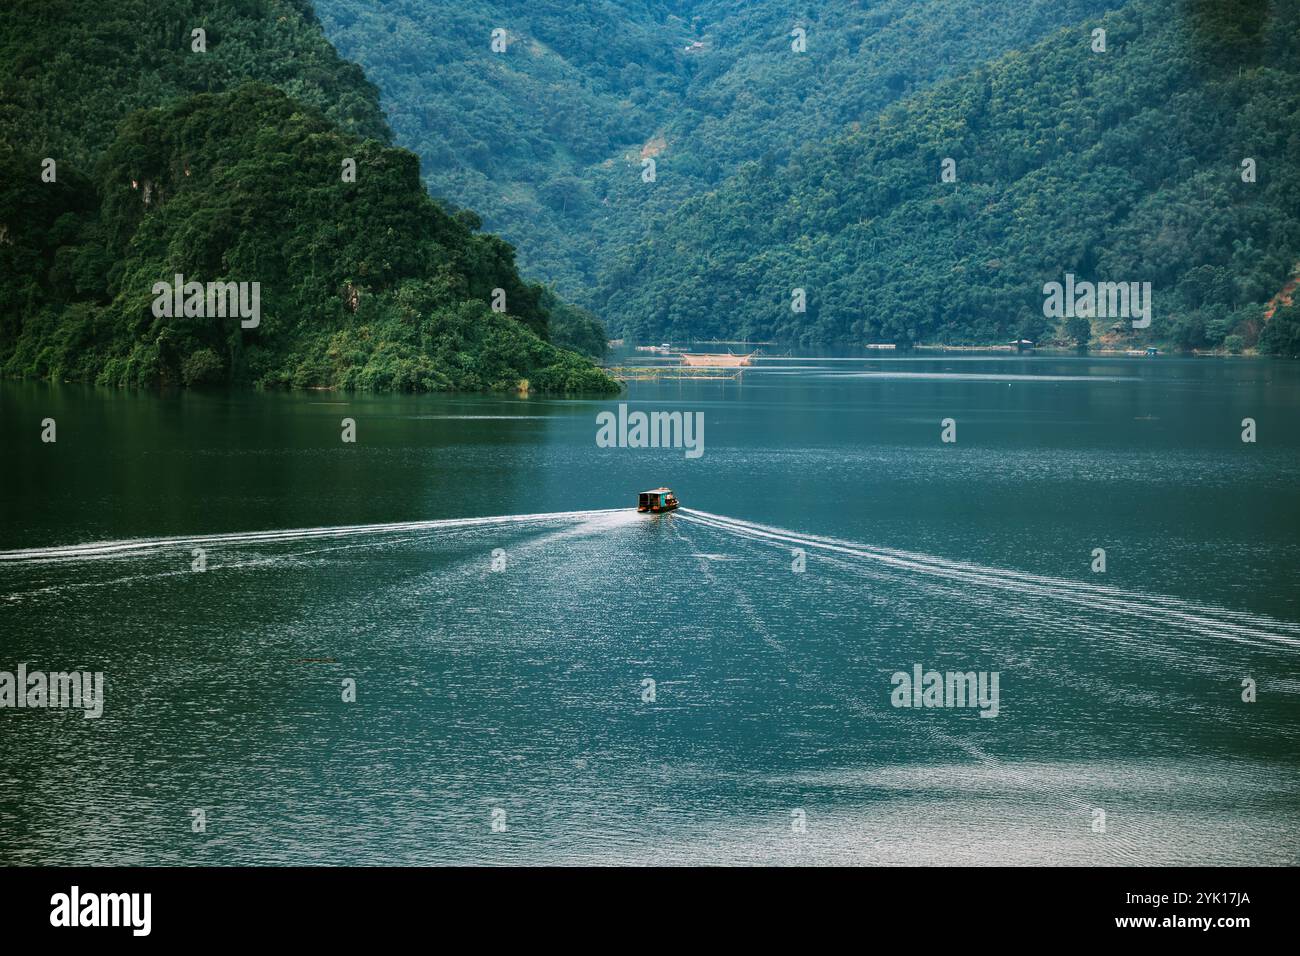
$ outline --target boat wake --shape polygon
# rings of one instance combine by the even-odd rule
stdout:
[[[692,524],[775,547],[798,547],[849,567],[871,564],[880,570],[923,575],[951,586],[1009,591],[1019,596],[1083,606],[1250,645],[1300,649],[1300,624],[1167,596],[1143,593],[1091,583],[992,567],[820,535],[808,534],[683,507],[675,516]],[[162,537],[135,538],[50,547],[0,551],[0,566],[148,557],[179,549],[335,542],[344,547],[370,539],[408,539],[475,528],[553,524],[568,525],[580,534],[594,526],[610,530],[640,520],[629,508],[603,509]]]
[[[172,549],[198,547],[210,548],[224,546],[303,542],[315,540],[403,534],[424,534],[487,526],[587,520],[617,515],[628,515],[628,509],[607,509],[404,522],[226,533],[201,535],[127,539],[54,547],[0,551],[0,563],[28,563],[88,560],[148,556]]]
[[[983,602],[990,588],[1143,619],[1141,626],[1119,628],[1140,640],[1149,641],[1152,620],[1181,631],[1273,649],[1300,647],[1300,625],[1253,614],[1160,596],[957,561],[818,535],[810,535],[683,507],[674,520],[783,549],[798,547],[834,566],[859,573],[887,576],[893,573],[927,576],[952,595]],[[940,749],[959,751],[980,767],[983,780],[996,781],[1019,807],[1031,801],[1060,808],[1085,821],[1106,791],[1106,780],[1074,779],[1053,765],[1025,764],[998,754],[967,725],[947,726],[934,721],[917,721],[908,729]],[[821,661],[800,652],[800,647],[778,639],[741,588],[736,588],[731,600],[756,634],[780,656],[797,687],[834,700],[839,708],[880,726],[881,733],[898,732],[898,722],[883,704],[829,678]],[[1113,863],[1138,864],[1148,857],[1146,848],[1160,835],[1144,820],[1105,844]],[[1104,680],[1090,684],[1090,692],[1116,697],[1117,704],[1128,707],[1133,702],[1122,687],[1110,687]],[[1065,678],[1082,687],[1089,674],[1072,673],[1068,664],[1053,661],[1055,679]],[[701,561],[701,572],[714,584],[720,584],[708,562]],[[1095,630],[1080,617],[1069,627]],[[873,786],[879,785],[880,768],[869,770]],[[972,771],[962,762],[959,777],[970,780]],[[1014,608],[1021,602],[1002,602]]]
[[[1077,581],[996,568],[823,536],[799,534],[794,531],[685,508],[679,510],[680,517],[696,524],[778,547],[798,547],[844,558],[874,562],[884,566],[959,583],[1008,591],[1138,617],[1255,646],[1266,645],[1300,649],[1300,625],[1245,612]]]

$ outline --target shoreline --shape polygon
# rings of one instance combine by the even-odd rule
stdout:
[[[1246,349],[1235,353],[1224,350],[1195,349],[1187,351],[1180,351],[1157,346],[1145,346],[1132,348],[1090,347],[1083,349],[1068,346],[1052,345],[1040,346],[1021,350],[1009,345],[945,345],[928,343],[912,346],[911,351],[927,350],[931,351],[1023,354],[1028,355],[1041,352],[1056,354],[1092,354],[1114,356],[1146,357],[1145,348],[1157,348],[1158,356],[1225,357],[1265,357],[1255,349]]]

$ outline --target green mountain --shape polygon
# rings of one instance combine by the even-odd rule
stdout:
[[[1070,332],[1195,347],[1223,345],[1290,352],[1296,310],[1283,308],[1265,328],[1268,304],[1291,276],[1300,256],[1300,5],[1293,0],[1248,0],[1231,4],[1201,0],[1138,0],[1122,10],[1062,30],[1037,44],[905,99],[852,133],[809,144],[784,163],[750,162],[718,189],[698,195],[656,222],[646,238],[615,254],[596,295],[611,326],[638,340],[702,337],[777,339],[808,343],[868,341],[982,343],[1065,334],[1044,312],[1044,285],[1071,274],[1088,281],[1151,282],[1154,320],[1145,331],[1101,317]],[[792,289],[805,289],[806,312],[792,310]],[[1105,52],[1092,49],[1095,28],[1106,30]],[[955,182],[941,181],[945,158],[954,160]]]
[[[991,343],[1015,337],[1300,352],[1294,291],[1300,253],[1300,0],[890,0],[793,6],[771,0],[630,0],[614,3],[495,0],[318,0],[320,23],[306,0],[122,0],[101,13],[69,0],[15,0],[0,27],[0,372],[125,384],[242,381],[281,385],[416,389],[479,388],[612,389],[612,382],[576,354],[602,355],[605,329],[638,340],[744,338],[806,343]],[[1151,325],[1135,329],[1128,316],[1044,315],[1044,286],[1072,280],[1150,286]],[[260,320],[159,311],[155,285],[179,275],[190,281],[259,283]],[[365,74],[334,52],[326,33],[379,84],[394,133]],[[521,248],[484,233],[474,208]],[[354,159],[356,182],[340,173]]]
[[[525,379],[540,391],[616,390],[617,386],[585,359],[547,343],[552,314],[572,337],[591,341],[591,317],[518,275],[510,245],[479,230],[474,214],[444,210],[423,188],[415,155],[385,146],[389,135],[372,86],[329,47],[307,4],[288,0],[121,2],[102,12],[75,2],[19,0],[0,21],[0,351],[3,374],[124,385],[248,382],[271,385],[415,390],[513,388]],[[219,293],[195,296],[182,287],[183,308],[158,289],[179,275]],[[256,299],[256,318],[232,314],[237,298],[225,288]]]
[[[160,106],[190,94],[227,91],[250,79],[279,87],[296,100],[320,110],[347,133],[388,143],[392,137],[379,105],[377,92],[358,66],[340,58],[322,32],[308,0],[118,0],[93,6],[76,0],[8,0],[0,28],[0,142],[89,168],[113,139],[119,122],[133,110]],[[195,53],[193,30],[205,31],[205,52]]]
[[[720,186],[748,162],[778,167],[807,144],[850,131],[902,97],[1041,38],[1055,29],[1121,5],[1124,0],[885,0],[787,3],[783,0],[389,0],[316,0],[324,30],[344,55],[360,63],[379,87],[398,142],[421,155],[426,183],[435,196],[470,205],[519,248],[524,270],[556,284],[561,293],[608,318],[608,303],[597,291],[611,256],[642,239],[653,220],[672,217],[684,202]],[[656,161],[654,183],[643,182],[643,158]],[[494,30],[503,30],[504,52],[493,52]],[[795,27],[802,29],[805,49],[796,53]]]

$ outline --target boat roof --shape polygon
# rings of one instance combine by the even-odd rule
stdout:
[[[641,493],[646,494],[671,493],[671,489],[666,487],[661,487],[659,488],[651,489]]]

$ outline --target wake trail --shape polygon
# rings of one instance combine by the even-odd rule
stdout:
[[[75,545],[0,551],[0,563],[28,563],[89,560],[145,556],[173,548],[292,542],[401,533],[427,533],[487,526],[590,519],[608,515],[627,514],[627,508],[574,511],[355,525],[114,540]]]
[[[1253,645],[1270,644],[1300,649],[1300,625],[1207,605],[1199,605],[1174,598],[1146,594],[1027,573],[994,568],[817,535],[802,535],[788,530],[690,509],[679,509],[680,517],[704,526],[773,545],[791,545],[865,559],[902,570],[1094,608],[1160,621],[1199,632],[1209,631],[1225,639]]]
[[[808,534],[683,507],[676,514],[686,521],[773,546],[797,546],[860,561],[867,560],[894,571],[917,573],[959,584],[999,590],[1143,618],[1251,645],[1280,645],[1293,649],[1300,648],[1300,624],[1169,597],[975,564],[819,535]],[[144,557],[171,549],[289,543],[396,535],[417,536],[445,531],[551,522],[633,521],[636,517],[629,509],[617,508],[494,516],[114,540],[64,546],[0,551],[0,564],[25,564]]]
[[[907,729],[928,739],[932,745],[942,749],[960,751],[970,759],[1000,774],[1020,788],[1044,796],[1073,812],[1086,813],[1091,803],[1079,798],[1073,789],[1050,780],[1044,780],[1021,767],[1001,760],[969,740],[926,722],[914,725]],[[787,646],[776,638],[744,591],[733,586],[734,601],[741,609],[750,626],[768,646],[778,652],[784,665],[794,677],[796,684],[811,685],[814,692],[830,697],[862,718],[883,725],[888,715],[885,710],[843,690],[832,682],[823,679],[815,670],[802,666]],[[713,587],[719,583],[708,561],[699,559],[700,571]],[[675,525],[672,531],[684,540],[690,539]]]

